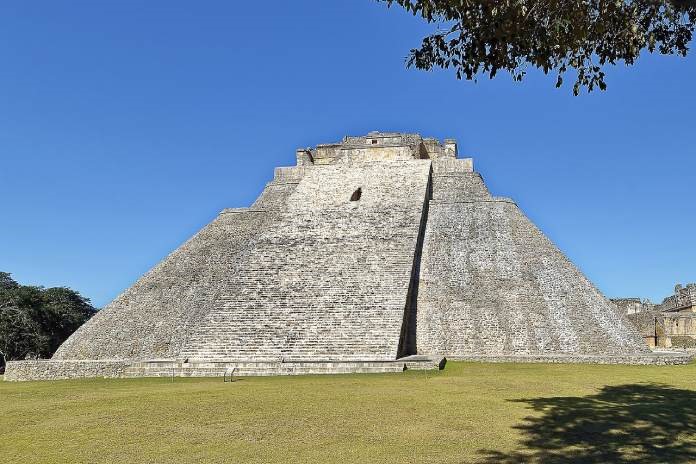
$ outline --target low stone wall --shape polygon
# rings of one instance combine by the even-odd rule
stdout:
[[[227,362],[213,361],[199,361],[188,363],[178,360],[153,360],[149,361],[117,360],[90,361],[86,360],[42,360],[12,361],[8,363],[4,379],[10,381],[61,380],[79,378],[121,378],[144,377],[212,377],[221,376],[232,368],[235,376],[282,375],[401,372],[405,370],[442,369],[447,360],[416,356],[390,361],[302,361],[285,363],[265,361],[231,361]],[[668,365],[688,364],[695,355],[682,352],[657,351],[649,354],[629,356],[621,355],[612,356],[608,355],[547,355],[461,356],[448,359],[455,361],[530,363],[582,363],[605,364]]]
[[[28,360],[24,361],[11,361],[7,363],[4,380],[9,381],[55,380],[78,378],[100,377],[107,378],[115,378],[122,377],[133,361],[125,360],[101,360],[97,361],[85,360]]]
[[[694,356],[683,352],[656,352],[643,355],[525,355],[477,356],[479,355],[463,356],[450,356],[447,360],[454,361],[467,361],[501,363],[573,363],[596,364],[622,364],[645,365],[670,365],[689,364]]]
[[[87,361],[83,360],[43,360],[15,361],[8,363],[5,380],[11,381],[58,380],[78,378],[186,377],[220,377],[224,375],[249,376],[327,374],[402,372],[408,370],[442,369],[445,363],[445,359],[433,359],[421,356],[412,356],[392,361],[352,361],[310,360],[289,362],[275,361],[230,361],[200,360],[189,362],[173,359],[149,360],[144,361],[128,360]]]

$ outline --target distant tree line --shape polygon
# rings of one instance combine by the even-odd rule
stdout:
[[[96,310],[91,304],[89,300],[70,288],[60,287],[50,288],[22,285],[13,280],[8,272],[0,272],[0,373],[4,370],[6,361],[34,358],[49,358],[56,350],[74,331],[95,314]]]

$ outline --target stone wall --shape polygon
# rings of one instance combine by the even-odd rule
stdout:
[[[690,313],[675,313],[655,311],[639,313],[630,315],[629,318],[639,331],[643,337],[647,345],[651,347],[673,349],[683,349],[696,350],[696,314]]]
[[[530,354],[526,355],[512,354],[502,354],[493,356],[483,355],[466,355],[448,358],[451,360],[500,363],[558,363],[605,364],[654,365],[680,365],[689,364],[693,358],[689,353],[666,351],[660,352],[656,351],[636,354],[624,355],[619,354],[615,355],[601,354],[597,355],[561,354]]]
[[[276,375],[305,375],[367,373],[398,373],[407,370],[432,370],[445,368],[446,359],[433,359],[426,357],[411,356],[396,360],[374,361],[334,361],[320,360],[288,362],[281,360],[262,361],[256,360],[239,361],[219,360],[189,361],[178,359],[163,359],[140,361],[91,361],[51,360],[13,361],[9,363],[7,375],[3,378],[7,381],[20,381],[53,380],[96,377],[110,378],[157,377],[218,377],[222,378]]]
[[[664,343],[658,337],[658,345],[668,348],[696,349],[696,314],[682,313],[669,313],[661,315],[663,331]]]
[[[658,347],[658,332],[664,333],[664,328],[661,324],[661,319],[660,322],[660,327],[657,326],[659,313],[654,311],[640,311],[638,312],[630,313],[627,317],[634,325],[643,338],[647,346],[652,349]],[[664,347],[664,342],[661,346]]]
[[[113,378],[123,377],[126,370],[130,366],[130,361],[116,360],[85,360],[73,361],[51,360],[29,360],[25,361],[8,361],[4,379],[8,381],[45,380],[53,380],[96,377]]]

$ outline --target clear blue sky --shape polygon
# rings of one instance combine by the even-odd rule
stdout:
[[[226,207],[249,206],[271,178],[273,167],[294,164],[294,149],[375,130],[416,132],[439,138],[457,138],[462,156],[472,156],[494,195],[513,197],[524,211],[608,296],[641,296],[659,300],[678,282],[696,281],[696,58],[647,56],[631,69],[620,67],[608,72],[608,92],[572,97],[570,87],[554,89],[555,78],[533,73],[520,85],[504,75],[477,83],[456,81],[450,73],[405,70],[403,58],[429,28],[411,16],[369,0],[333,1],[207,2],[112,0],[6,2],[0,11],[0,268],[25,284],[74,287],[101,307]]]

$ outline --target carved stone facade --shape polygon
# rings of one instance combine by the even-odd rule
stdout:
[[[250,375],[326,372],[381,372],[436,366],[440,358],[568,362],[684,363],[682,357],[656,358],[645,345],[636,329],[521,212],[511,199],[492,197],[470,159],[458,159],[456,143],[448,139],[443,143],[414,134],[373,133],[360,137],[345,137],[342,142],[297,150],[297,166],[276,169],[274,178],[251,208],[228,209],[145,275],[68,339],[42,371],[41,362],[8,364],[8,378],[17,380],[53,376],[71,377],[96,375],[95,362],[104,363],[104,375],[209,375],[235,366]]]
[[[658,310],[666,312],[673,312],[696,313],[696,283],[690,283],[685,286],[679,284],[675,285],[674,294],[664,299],[662,303],[659,305]]]
[[[658,312],[696,313],[696,283],[690,283],[685,286],[679,284],[675,285],[673,294],[663,299],[662,303],[658,304],[654,304],[647,299],[643,300],[639,298],[616,298],[609,300],[620,308],[622,312],[627,315],[649,311]]]
[[[690,350],[696,350],[696,283],[691,283],[684,286],[676,284],[673,295],[668,296],[659,304],[655,305],[646,300],[642,301],[637,298],[611,299],[619,308],[638,328],[648,346],[652,348],[676,348]]]
[[[696,314],[692,313],[674,313],[654,311],[645,311],[627,316],[634,324],[642,335],[646,344],[651,348],[656,348],[679,349],[690,351],[696,350]]]

